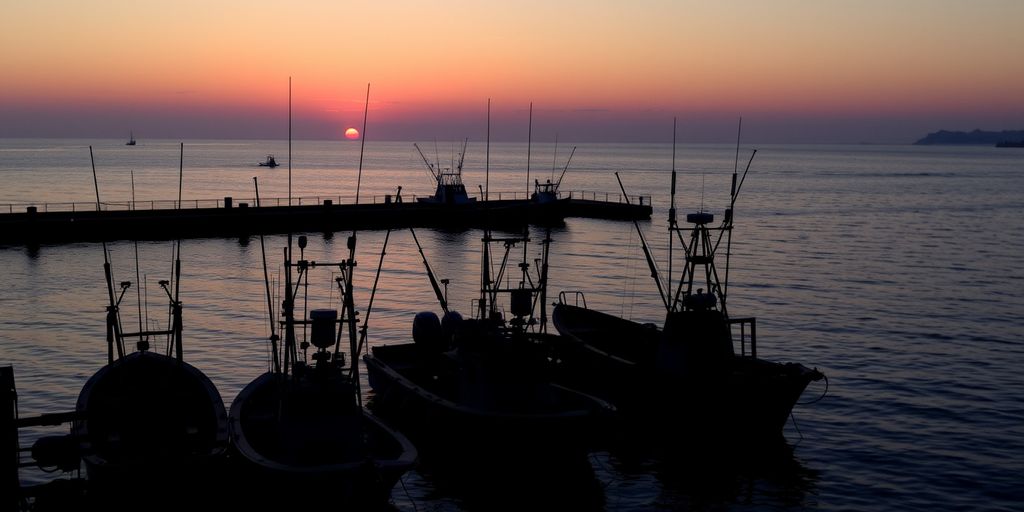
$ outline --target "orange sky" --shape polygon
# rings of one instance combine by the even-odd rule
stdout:
[[[278,137],[287,105],[288,76],[293,77],[293,112],[298,137],[341,138],[346,127],[360,124],[366,83],[372,83],[371,110],[378,137],[427,138],[439,131],[479,130],[487,99],[493,97],[496,119],[519,122],[532,100],[536,117],[567,138],[582,140],[648,140],[675,115],[708,140],[724,137],[741,114],[756,135],[759,118],[765,138],[780,136],[788,142],[897,142],[939,129],[1024,129],[1024,71],[1019,54],[1024,45],[1024,1],[733,1],[711,2],[658,1],[466,2],[291,2],[107,1],[102,3],[42,0],[35,2],[10,2],[4,8],[5,30],[0,33],[0,136],[119,136],[131,126],[138,133],[171,137]],[[507,138],[524,138],[509,127]],[[825,140],[805,140],[811,133]]]

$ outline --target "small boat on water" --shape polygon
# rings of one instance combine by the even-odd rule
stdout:
[[[768,361],[758,357],[755,318],[733,318],[727,312],[727,286],[714,262],[719,248],[725,248],[727,266],[733,221],[733,209],[739,188],[734,173],[731,205],[719,227],[711,227],[715,215],[702,211],[685,216],[690,229],[677,226],[674,202],[675,174],[673,170],[672,186],[673,204],[669,211],[669,230],[673,241],[689,240],[677,254],[683,256],[682,272],[674,290],[671,281],[664,286],[641,232],[641,241],[667,312],[663,326],[639,323],[587,308],[583,294],[569,295],[563,292],[553,310],[552,321],[559,333],[577,343],[562,345],[563,379],[569,383],[608,399],[625,412],[647,418],[657,414],[682,420],[657,421],[651,424],[669,424],[674,433],[690,432],[702,440],[710,436],[738,441],[780,437],[793,408],[809,383],[825,378],[823,373],[800,364]]]
[[[417,198],[417,202],[424,203],[452,205],[472,203],[476,202],[476,198],[468,196],[465,186],[462,180],[462,171],[467,141],[463,143],[462,150],[458,156],[458,162],[451,167],[441,167],[440,163],[432,163],[427,159],[418,145],[414,144],[436,184],[435,194],[431,196]]]
[[[271,167],[272,168],[276,167],[279,165],[276,160],[273,154],[268,154],[264,162],[259,162],[259,166]]]
[[[356,239],[354,234],[349,239],[349,257],[341,262],[331,263],[307,260],[304,255],[306,237],[299,237],[300,257],[293,261],[291,243],[285,252],[285,299],[281,310],[284,339],[279,349],[277,334],[271,336],[272,368],[245,387],[231,404],[229,426],[234,450],[245,465],[243,481],[257,489],[261,486],[323,485],[331,491],[320,499],[335,505],[367,506],[384,503],[400,477],[415,465],[417,451],[406,438],[363,407],[359,381],[358,345],[366,339],[357,337],[357,318],[352,295],[352,274],[356,264],[354,257]],[[308,272],[320,268],[333,269],[341,308],[311,309],[308,319],[296,318],[296,311],[307,311],[308,295],[304,295],[301,309],[297,307],[299,293],[308,292]],[[348,334],[349,358],[342,348],[344,334]],[[308,363],[305,355],[311,348],[313,352]]]
[[[76,418],[70,433],[79,443],[79,450],[88,474],[90,490],[94,496],[117,498],[142,494],[156,481],[163,486],[194,488],[216,472],[226,453],[228,437],[226,411],[222,400],[212,381],[199,370],[182,359],[182,304],[177,295],[181,264],[179,259],[175,266],[175,290],[172,295],[169,281],[159,281],[170,302],[171,326],[165,330],[146,330],[130,333],[123,332],[119,311],[120,302],[131,283],[127,281],[121,282],[119,291],[114,285],[109,262],[105,262],[106,282],[110,302],[107,308],[107,364],[90,377],[81,390],[76,405]],[[168,355],[151,350],[150,338],[167,336]],[[129,354],[124,341],[133,338],[138,339],[135,352]]]
[[[537,303],[543,304],[547,267],[548,239],[544,244],[540,276],[527,277],[530,263],[520,263],[524,277],[517,287],[504,285],[512,248],[525,246],[528,237],[493,238],[488,230],[484,237],[483,277],[477,318],[467,319],[450,310],[427,264],[428,274],[445,316],[441,320],[432,312],[420,312],[413,320],[413,342],[403,344],[374,346],[364,358],[374,392],[373,409],[387,416],[440,453],[485,458],[492,463],[542,459],[546,461],[565,460],[583,455],[597,443],[607,420],[614,414],[614,407],[605,401],[550,381],[548,346],[543,339],[541,323],[535,315]],[[503,244],[505,253],[496,276],[491,273],[490,244]],[[498,294],[510,296],[511,318],[504,319]]]
[[[126,145],[132,146],[136,145],[136,141],[134,137],[133,132],[130,132],[130,136],[129,141],[126,142]]]

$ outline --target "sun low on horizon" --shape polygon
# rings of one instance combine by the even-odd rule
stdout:
[[[271,138],[286,134],[285,102],[293,102],[297,138],[361,138],[337,128],[355,125],[363,118],[367,82],[371,84],[368,115],[376,139],[425,138],[433,135],[482,136],[487,100],[494,98],[495,137],[526,139],[526,110],[534,102],[535,127],[580,140],[666,140],[664,126],[678,115],[682,131],[728,141],[737,117],[745,117],[752,137],[778,141],[892,142],[938,129],[1019,129],[1024,122],[1024,67],[1011,65],[1024,43],[1018,20],[1024,19],[1024,3],[1017,0],[934,0],[925,4],[876,0],[812,3],[794,1],[705,3],[651,1],[632,4],[611,1],[465,5],[448,0],[427,4],[404,0],[378,5],[355,5],[309,0],[286,6],[260,0],[239,6],[186,1],[169,17],[159,4],[130,4],[118,1],[96,5],[58,0],[54,2],[17,2],[5,7],[5,18],[16,22],[0,33],[0,63],[6,74],[0,85],[0,137],[122,136],[130,126],[156,137]],[[260,26],[273,26],[282,36],[268,39]]]
[[[360,137],[360,133],[357,129],[353,127],[348,127],[344,132],[344,137],[349,140],[358,140]]]

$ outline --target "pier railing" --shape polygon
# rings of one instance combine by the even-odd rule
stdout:
[[[215,199],[164,200],[106,201],[100,203],[100,209],[105,211],[158,210],[247,207],[255,207],[256,203],[255,198],[241,198],[226,197]],[[0,205],[0,214],[7,214],[31,212],[68,212],[97,211],[97,202],[23,202]],[[294,197],[260,198],[261,206],[303,206],[329,204],[355,204],[355,196],[328,195]],[[627,197],[620,193],[614,193],[580,190],[575,191],[559,191],[557,195],[561,198],[598,201],[612,203],[622,203],[629,202],[633,204],[651,205],[651,196],[633,195]],[[493,191],[488,194],[490,200],[529,200],[530,194],[522,191]],[[362,199],[363,203],[381,204],[392,203],[396,197],[391,194],[370,196],[369,201]],[[401,198],[406,202],[415,201],[418,196],[412,195]]]

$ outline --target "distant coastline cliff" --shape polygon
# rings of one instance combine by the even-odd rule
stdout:
[[[1024,130],[984,131],[976,129],[970,132],[952,131],[942,130],[931,133],[913,143],[916,145],[994,145],[1010,141],[1024,141]]]

